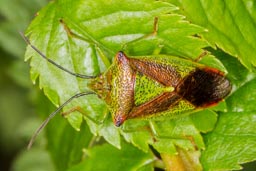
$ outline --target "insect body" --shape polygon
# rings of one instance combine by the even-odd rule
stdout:
[[[196,109],[205,108],[216,104],[221,100],[228,95],[231,89],[231,85],[222,72],[216,69],[212,68],[187,60],[172,56],[161,55],[140,57],[132,57],[128,58],[123,52],[117,52],[114,62],[107,71],[92,81],[89,86],[107,103],[112,114],[113,121],[116,126],[122,125],[125,120],[135,118],[142,117],[146,118],[151,117],[167,115],[173,118],[180,114],[189,112]]]
[[[107,71],[98,76],[90,76],[74,73],[64,68],[48,58],[29,42],[28,38],[22,35],[26,42],[45,59],[57,67],[70,74],[85,79],[91,79],[89,86],[92,91],[79,93],[70,98],[48,117],[38,129],[30,141],[28,148],[31,146],[35,138],[48,122],[54,116],[68,103],[75,98],[91,94],[96,94],[105,101],[112,115],[113,121],[116,126],[121,126],[127,119],[140,118],[146,118],[155,117],[160,118],[167,115],[171,118],[179,116],[182,114],[211,106],[216,104],[228,95],[231,89],[231,84],[221,71],[189,60],[179,58],[174,56],[160,55],[133,57],[128,57],[121,51],[116,54],[113,64],[109,67]]]

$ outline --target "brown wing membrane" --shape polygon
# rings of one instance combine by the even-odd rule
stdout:
[[[205,107],[216,104],[218,102],[228,95],[231,89],[231,85],[229,81],[225,78],[221,72],[215,69],[209,68],[208,67],[201,69],[197,69],[191,73],[186,77],[182,81],[177,87],[176,89],[177,93],[192,104],[196,106],[197,107]]]

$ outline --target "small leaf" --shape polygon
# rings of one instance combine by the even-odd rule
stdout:
[[[178,155],[161,154],[161,158],[162,157],[166,164],[166,170],[182,170],[201,171],[202,169],[202,167],[199,160],[200,153],[197,151],[188,151],[180,149],[178,149]]]
[[[190,117],[192,120],[196,128],[201,132],[207,133],[207,132],[211,131],[214,127],[216,123],[217,119],[217,114],[214,112],[210,110],[203,110],[205,111],[198,112],[190,116]]]
[[[120,143],[121,143],[119,131],[120,130],[116,129],[115,125],[113,123],[111,118],[110,117],[106,120],[105,120],[99,132],[99,135],[103,136],[107,142],[108,142],[114,146],[120,149],[121,147]]]
[[[119,150],[108,144],[104,144],[99,146],[96,146],[91,149],[88,149],[87,154],[88,155],[84,161],[77,165],[69,169],[68,171],[93,170],[97,171],[100,170],[104,170],[119,171],[121,170],[125,171],[136,170],[143,168],[148,165],[149,165],[152,170],[152,166],[151,164],[154,160],[153,154],[149,153],[145,153],[139,150],[131,145],[124,142],[122,144],[122,150]]]
[[[148,144],[153,141],[151,136],[152,136],[149,131],[150,129],[148,126],[148,122],[143,120],[128,120],[123,124],[122,128],[122,132],[121,132],[126,141],[132,143],[132,144],[145,152],[148,152],[149,147]]]

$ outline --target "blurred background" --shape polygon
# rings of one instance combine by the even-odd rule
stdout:
[[[24,170],[21,165],[27,162],[21,160],[27,160],[31,152],[27,153],[26,146],[29,138],[35,129],[41,122],[36,112],[37,103],[39,102],[40,92],[31,82],[29,76],[29,64],[24,62],[24,55],[26,44],[22,39],[18,32],[20,31],[24,32],[38,10],[48,3],[46,0],[0,0],[0,171],[17,170]]]
[[[46,0],[0,0],[0,170],[3,171],[34,171],[55,170],[49,155],[46,151],[39,148],[33,148],[29,151],[25,150],[29,139],[38,125],[42,122],[38,115],[45,112],[49,113],[47,109],[42,109],[43,105],[37,105],[43,102],[48,103],[47,99],[43,96],[41,91],[31,83],[29,76],[29,64],[24,62],[24,54],[26,45],[18,32],[20,31],[24,32],[38,10],[49,2]],[[253,162],[243,166],[245,171],[254,170]],[[38,142],[45,143],[42,137]],[[39,164],[45,167],[38,167]]]

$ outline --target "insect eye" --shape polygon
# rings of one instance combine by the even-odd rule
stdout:
[[[115,126],[120,127],[126,119],[127,118],[121,115],[122,114],[117,114],[115,118],[114,117],[114,122]]]
[[[119,51],[116,55],[116,61],[119,63],[123,63],[127,60],[126,59],[125,57],[126,57],[124,53],[121,51]]]
[[[123,58],[124,54],[122,51],[119,51],[117,54],[117,58],[120,60]]]

